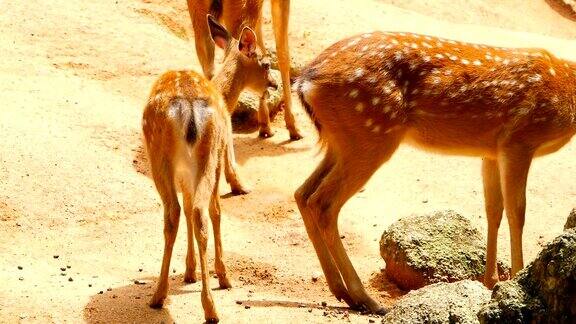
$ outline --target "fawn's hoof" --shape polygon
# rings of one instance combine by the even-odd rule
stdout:
[[[194,283],[198,281],[195,271],[189,271],[191,272],[186,271],[184,275],[184,277],[183,281],[186,283]]]
[[[260,130],[259,133],[259,137],[262,138],[269,138],[274,136],[274,132],[268,129],[269,130]]]
[[[251,190],[245,187],[241,186],[240,187],[234,188],[231,189],[231,193],[234,195],[245,195],[251,192]]]
[[[219,287],[222,289],[227,289],[232,288],[232,285],[229,280],[225,275],[224,277],[220,278],[220,277],[218,278],[219,282]]]

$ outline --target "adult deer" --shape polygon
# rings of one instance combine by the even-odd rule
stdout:
[[[217,322],[218,318],[210,292],[209,277],[206,261],[208,214],[211,218],[215,240],[215,269],[221,289],[231,287],[222,258],[222,248],[220,234],[220,211],[218,186],[222,163],[224,163],[226,177],[234,190],[242,190],[234,165],[231,128],[229,111],[234,108],[240,92],[247,87],[257,93],[263,93],[267,87],[276,85],[269,75],[269,63],[263,62],[256,55],[256,35],[249,27],[244,27],[237,42],[227,31],[209,16],[208,24],[211,35],[217,45],[227,52],[221,72],[210,81],[193,71],[170,71],[161,76],[154,86],[143,115],[142,126],[154,181],[164,206],[164,227],[165,245],[159,283],[150,303],[150,307],[161,307],[167,295],[168,287],[168,275],[172,251],[179,224],[180,208],[177,196],[177,186],[181,188],[188,231],[188,247],[184,282],[193,282],[197,280],[195,270],[194,236],[196,236],[199,252],[203,286],[201,295],[206,321]]]
[[[205,76],[211,80],[214,69],[214,44],[211,39],[205,23],[205,17],[209,13],[217,18],[231,33],[232,37],[238,37],[243,27],[248,26],[256,31],[259,46],[262,51],[266,52],[262,35],[262,10],[263,0],[187,0],[188,7],[193,26],[196,51]],[[271,7],[275,40],[277,51],[279,68],[282,80],[284,99],[284,115],[286,126],[293,141],[303,138],[296,126],[292,110],[290,75],[290,61],[288,39],[288,28],[290,4],[290,0],[271,0]],[[260,137],[269,137],[273,135],[269,125],[268,110],[267,106],[261,104],[259,109]]]
[[[425,149],[447,154],[478,156],[483,158],[482,170],[488,230],[485,286],[492,287],[498,280],[496,262],[497,231],[505,208],[509,224],[513,275],[523,268],[522,236],[525,214],[525,193],[528,171],[533,158],[556,151],[566,144],[575,133],[576,97],[576,65],[554,57],[544,50],[499,48],[460,42],[415,34],[374,32],[343,40],[329,47],[305,68],[296,85],[300,99],[319,131],[326,153],[321,163],[294,195],[332,292],[338,299],[344,299],[351,307],[362,307],[374,312],[385,312],[365,291],[344,249],[338,233],[337,221],[339,212],[345,202],[361,188],[378,168],[390,158],[401,142],[408,142]]]

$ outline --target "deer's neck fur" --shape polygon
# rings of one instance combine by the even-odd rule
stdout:
[[[245,75],[240,71],[240,67],[230,59],[226,59],[222,68],[213,79],[213,83],[222,96],[226,106],[227,111],[231,114],[235,108],[240,94],[244,88],[244,83]]]

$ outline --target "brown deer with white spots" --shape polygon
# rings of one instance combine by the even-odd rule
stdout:
[[[153,87],[143,115],[143,131],[154,181],[164,206],[164,226],[165,246],[160,276],[157,289],[150,303],[150,307],[161,307],[167,295],[168,287],[168,276],[172,250],[179,224],[180,208],[177,196],[177,188],[181,188],[188,232],[188,246],[184,282],[193,282],[197,281],[195,269],[196,265],[193,239],[196,235],[199,252],[203,286],[201,295],[206,321],[217,322],[218,318],[211,295],[206,257],[208,233],[208,215],[212,222],[215,244],[215,269],[221,289],[231,287],[222,258],[222,247],[220,233],[220,211],[218,187],[222,164],[224,164],[226,178],[235,192],[245,191],[236,174],[232,143],[230,110],[234,108],[240,92],[246,88],[260,94],[270,86],[277,86],[269,76],[269,63],[262,62],[256,51],[256,35],[248,26],[242,30],[239,41],[232,38],[226,30],[209,16],[208,23],[211,35],[217,45],[226,50],[226,57],[221,71],[211,81],[192,71],[171,71],[163,74]]]
[[[262,12],[263,0],[187,0],[188,7],[194,32],[196,51],[205,76],[211,80],[214,69],[214,44],[205,23],[205,18],[207,14],[213,15],[230,31],[232,36],[237,38],[245,25],[256,31],[259,48],[266,53],[262,33]],[[296,125],[292,109],[290,75],[290,62],[288,38],[288,31],[290,0],[271,0],[271,7],[273,26],[279,65],[283,88],[284,114],[285,121],[291,140],[300,140],[302,136]],[[268,107],[261,100],[259,115],[260,137],[269,137],[273,136],[270,126]]]
[[[482,170],[488,229],[485,285],[492,288],[498,279],[496,260],[497,232],[505,208],[509,224],[513,275],[523,268],[522,239],[526,203],[525,194],[528,171],[533,157],[555,152],[567,143],[576,131],[576,65],[553,56],[544,50],[501,48],[466,43],[415,34],[374,32],[343,40],[329,47],[305,68],[295,86],[303,105],[318,129],[326,154],[319,166],[296,192],[295,197],[308,233],[317,253],[331,291],[339,299],[344,299],[350,306],[364,308],[373,312],[386,312],[365,291],[344,249],[338,233],[337,218],[342,207],[392,155],[401,142],[411,143],[421,148],[446,154],[477,156],[483,159]]]

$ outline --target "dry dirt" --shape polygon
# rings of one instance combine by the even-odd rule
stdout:
[[[184,0],[29,1],[0,1],[0,54],[0,89],[3,102],[0,113],[0,322],[201,322],[200,283],[183,286],[185,227],[182,223],[173,258],[169,301],[162,311],[146,307],[159,271],[163,245],[161,204],[148,173],[140,139],[141,112],[153,80],[164,70],[178,68],[199,69]],[[346,306],[332,298],[322,277],[314,283],[310,278],[321,270],[291,195],[318,163],[315,133],[301,107],[294,107],[306,139],[291,144],[279,118],[275,123],[276,137],[261,141],[255,134],[235,135],[236,152],[243,175],[255,190],[250,195],[223,199],[223,239],[225,258],[235,287],[229,291],[213,291],[219,315],[224,322],[316,322],[337,321],[368,322],[371,317],[347,311]],[[496,45],[543,47],[562,57],[576,59],[576,23],[553,11],[545,0],[440,0],[436,1],[362,0],[292,0],[290,35],[293,56],[307,61],[336,40],[355,33],[376,30],[410,31]],[[398,218],[409,214],[449,208],[464,214],[485,233],[479,159],[432,155],[404,146],[342,210],[340,224],[345,243],[356,269],[373,296],[388,306],[402,293],[380,273],[384,265],[378,253],[378,240],[383,230]],[[570,143],[559,153],[536,160],[531,171],[524,242],[526,260],[534,258],[541,245],[559,234],[571,208],[576,186],[573,175],[576,146]],[[500,233],[499,257],[508,259],[508,234],[505,222]],[[265,35],[270,43],[271,28],[267,17]],[[230,189],[223,184],[220,192],[225,195]],[[325,300],[327,308],[318,305]]]

